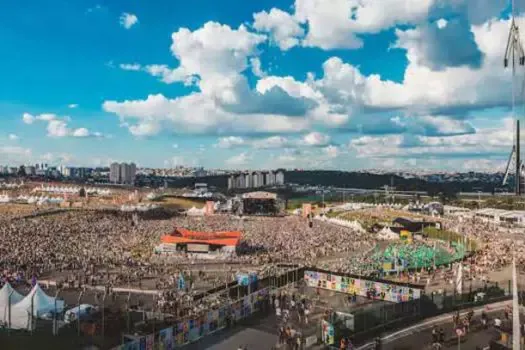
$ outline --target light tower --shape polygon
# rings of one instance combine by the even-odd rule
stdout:
[[[512,69],[512,114],[515,121],[515,128],[514,143],[507,165],[503,181],[503,185],[507,184],[508,177],[512,170],[515,174],[515,193],[517,196],[521,195],[522,170],[524,166],[521,160],[520,153],[520,125],[519,120],[515,112],[516,98],[516,66],[525,66],[525,53],[520,38],[519,29],[514,17],[515,11],[514,0],[512,2],[512,14],[511,27],[509,33],[504,60],[504,68],[508,67],[510,62]]]

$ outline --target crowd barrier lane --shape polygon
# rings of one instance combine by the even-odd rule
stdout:
[[[410,335],[430,328],[435,325],[450,321],[455,312],[451,312],[427,320],[404,329],[389,334],[381,338],[382,343],[386,344]],[[490,313],[501,311],[510,305],[511,301],[507,300],[491,304],[487,304],[473,309],[475,313],[480,312],[484,310]],[[375,342],[370,342],[357,348],[357,350],[366,350],[373,349]],[[465,316],[470,311],[461,311],[459,316]]]
[[[149,290],[130,288],[119,287],[110,288],[112,292],[121,293],[143,294],[150,295],[158,295],[162,292],[158,290]],[[41,280],[37,283],[49,289],[49,286],[56,286],[58,282],[51,280]],[[84,288],[91,290],[105,291],[107,289],[103,286],[98,285],[100,286],[83,285],[83,289]]]

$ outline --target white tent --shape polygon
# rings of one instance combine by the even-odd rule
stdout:
[[[0,290],[0,323],[8,323],[9,313],[9,304],[11,304],[11,308],[15,304],[21,301],[25,297],[19,293],[15,290],[12,287],[8,282]]]
[[[28,295],[19,302],[11,307],[11,329],[24,329],[31,330],[33,326],[31,314],[31,310],[33,310],[34,319],[42,316],[47,313],[55,311],[55,306],[56,308],[56,312],[62,312],[64,308],[64,301],[56,299],[45,294],[38,284],[30,291]],[[7,323],[7,319],[3,322]],[[55,305],[56,300],[56,307]]]
[[[19,293],[15,290],[12,287],[9,283],[6,283],[0,290],[0,308],[7,305],[9,302],[9,295],[11,295],[11,304],[15,304],[22,300],[25,297]]]
[[[205,210],[204,208],[200,209],[195,208],[197,207],[192,207],[186,211],[186,214],[190,216],[203,216],[205,214]]]
[[[399,239],[399,235],[393,232],[390,228],[386,227],[385,227],[380,231],[378,232],[377,237],[378,239],[383,240],[394,240]]]

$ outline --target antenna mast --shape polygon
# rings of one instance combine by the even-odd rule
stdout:
[[[518,197],[521,193],[521,184],[522,178],[521,173],[524,166],[520,158],[520,123],[515,111],[516,103],[516,70],[517,66],[525,66],[525,53],[520,38],[519,29],[515,20],[515,7],[514,0],[512,0],[512,14],[511,27],[509,33],[504,60],[504,67],[507,68],[510,60],[512,67],[512,115],[515,122],[515,130],[514,143],[507,165],[503,181],[503,185],[506,185],[510,172],[515,171],[515,193]]]

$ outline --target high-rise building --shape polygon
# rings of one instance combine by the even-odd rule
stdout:
[[[284,172],[282,170],[278,170],[275,175],[275,184],[278,185],[284,185],[285,181],[284,176]]]
[[[121,178],[120,169],[120,164],[118,163],[112,163],[110,166],[110,174],[109,179],[110,177],[110,182],[116,184],[120,183]]]
[[[249,188],[253,187],[253,178],[251,173],[246,173],[245,175],[244,173],[245,179],[245,188]]]
[[[110,166],[110,182],[117,184],[122,184],[133,185],[135,180],[136,172],[136,165],[133,163],[128,164],[126,163],[112,163]]]

